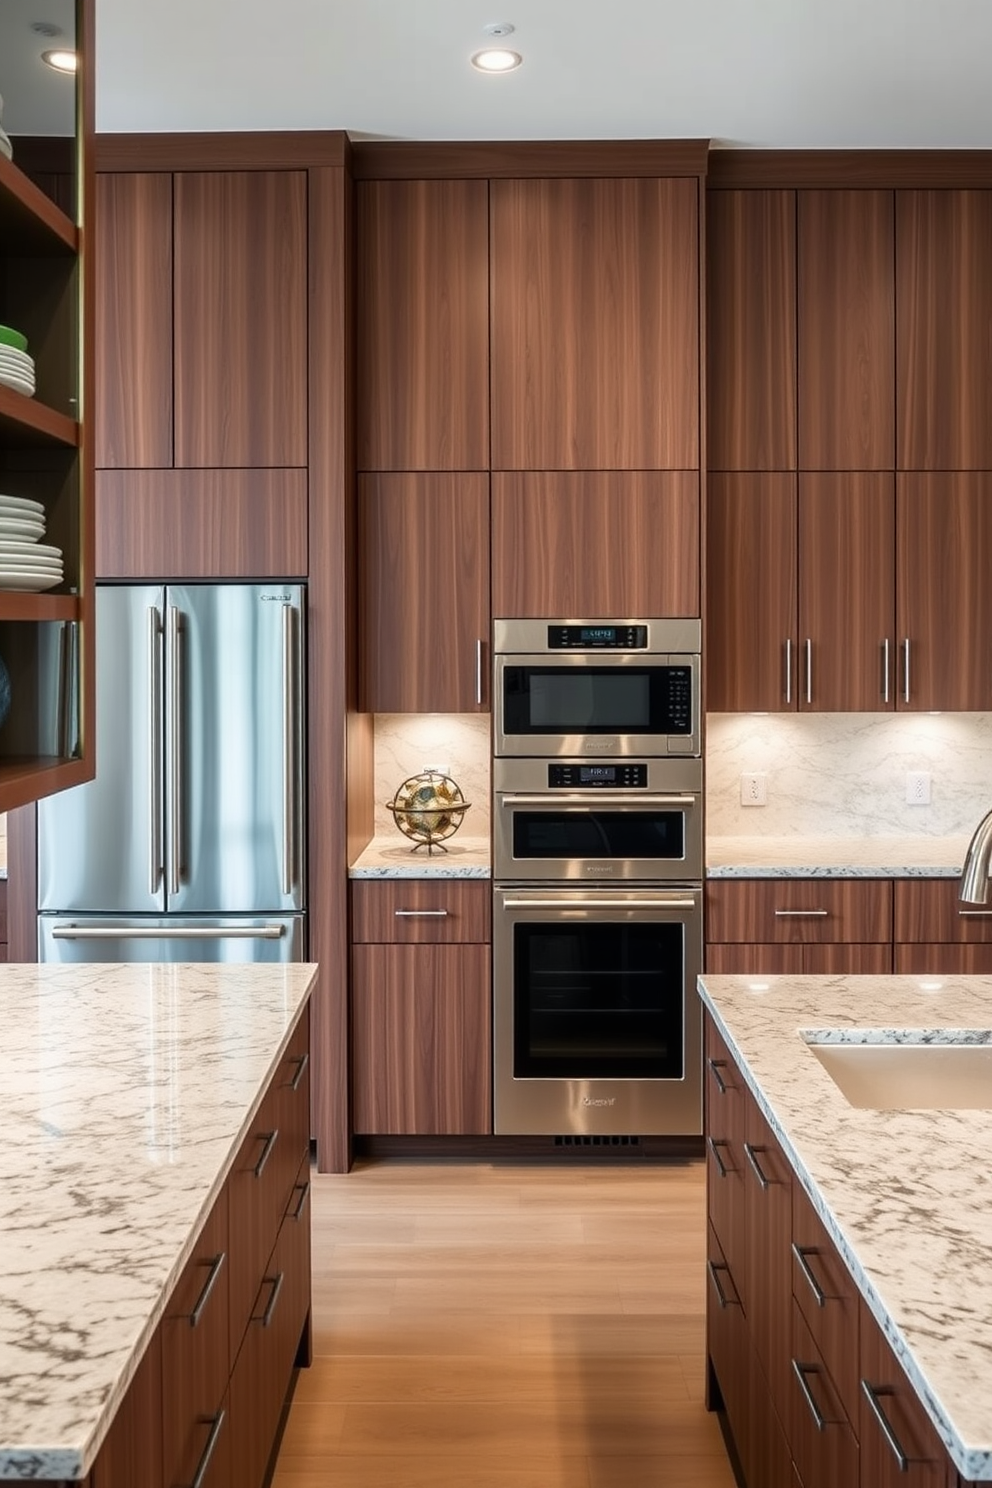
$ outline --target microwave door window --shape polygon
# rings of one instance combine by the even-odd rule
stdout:
[[[535,733],[644,730],[650,725],[651,718],[649,678],[645,673],[635,671],[565,668],[531,672],[529,694],[529,728]]]

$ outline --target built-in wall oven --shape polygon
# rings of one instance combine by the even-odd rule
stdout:
[[[494,659],[495,738],[493,824],[494,850],[494,1122],[496,1133],[570,1135],[695,1135],[701,1131],[701,1022],[695,984],[702,962],[702,763],[699,741],[699,622],[679,620],[566,620],[560,621],[496,621]]]

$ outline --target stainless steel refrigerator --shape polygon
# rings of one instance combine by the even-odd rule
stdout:
[[[41,801],[38,808],[39,959],[46,962],[300,960],[305,955],[304,590],[301,585],[267,584],[100,585],[96,592],[97,664],[97,752],[95,781]]]

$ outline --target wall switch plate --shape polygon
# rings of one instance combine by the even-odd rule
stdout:
[[[765,772],[755,773],[741,773],[740,782],[740,798],[742,806],[763,806],[767,804],[767,776]]]
[[[913,805],[931,805],[931,773],[926,771],[909,771],[906,775],[906,803]]]

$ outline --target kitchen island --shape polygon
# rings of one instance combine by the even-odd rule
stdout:
[[[199,1332],[221,1349],[221,1391],[226,1401],[236,1359],[251,1362],[237,1334],[238,1289],[249,1288],[248,1315],[258,1311],[250,1245],[261,1245],[264,1272],[284,1214],[268,1215],[298,1189],[289,1218],[300,1221],[286,1293],[309,1308],[309,1212],[305,1209],[308,1144],[307,1005],[318,969],[310,965],[108,965],[0,967],[0,1020],[3,1063],[0,1105],[0,1480],[85,1480],[153,1343],[165,1351],[157,1366],[166,1403],[172,1385],[162,1330],[178,1285],[191,1278],[205,1320]],[[203,1261],[194,1252],[205,1226],[219,1226],[226,1239]],[[170,1447],[170,1417],[146,1426]],[[206,1317],[209,1293],[214,1292],[217,1326]],[[206,1454],[203,1439],[194,1448],[193,1465]],[[195,1333],[184,1316],[180,1342]]]
[[[992,1040],[992,977],[705,976],[698,982],[707,1017],[708,1059],[707,1120],[711,1140],[720,1090],[739,1074],[772,1139],[743,1144],[744,1159],[758,1157],[758,1183],[766,1189],[776,1143],[791,1170],[794,1216],[807,1197],[950,1458],[945,1479],[940,1470],[926,1482],[955,1482],[950,1462],[965,1482],[992,1481],[992,1180],[987,1163],[992,1135],[992,1109],[885,1109],[851,1104],[810,1047],[811,1041],[833,1044],[881,1042],[989,1044]],[[729,1144],[717,1139],[720,1161],[710,1168],[710,1235],[717,1252],[716,1270],[728,1278],[734,1266],[715,1227],[724,1172],[737,1166]],[[787,1235],[779,1272],[784,1274],[787,1309],[791,1258]],[[756,1302],[747,1320],[752,1335],[763,1325]],[[761,1361],[772,1395],[777,1361]],[[827,1368],[817,1354],[814,1369],[826,1383]],[[824,1246],[812,1246],[804,1258],[823,1257]],[[787,1433],[789,1409],[775,1406]],[[802,1297],[802,1280],[793,1283],[793,1297]],[[867,1449],[861,1436],[862,1484]],[[738,1164],[746,1180],[752,1161]],[[851,1425],[857,1434],[857,1404]]]

